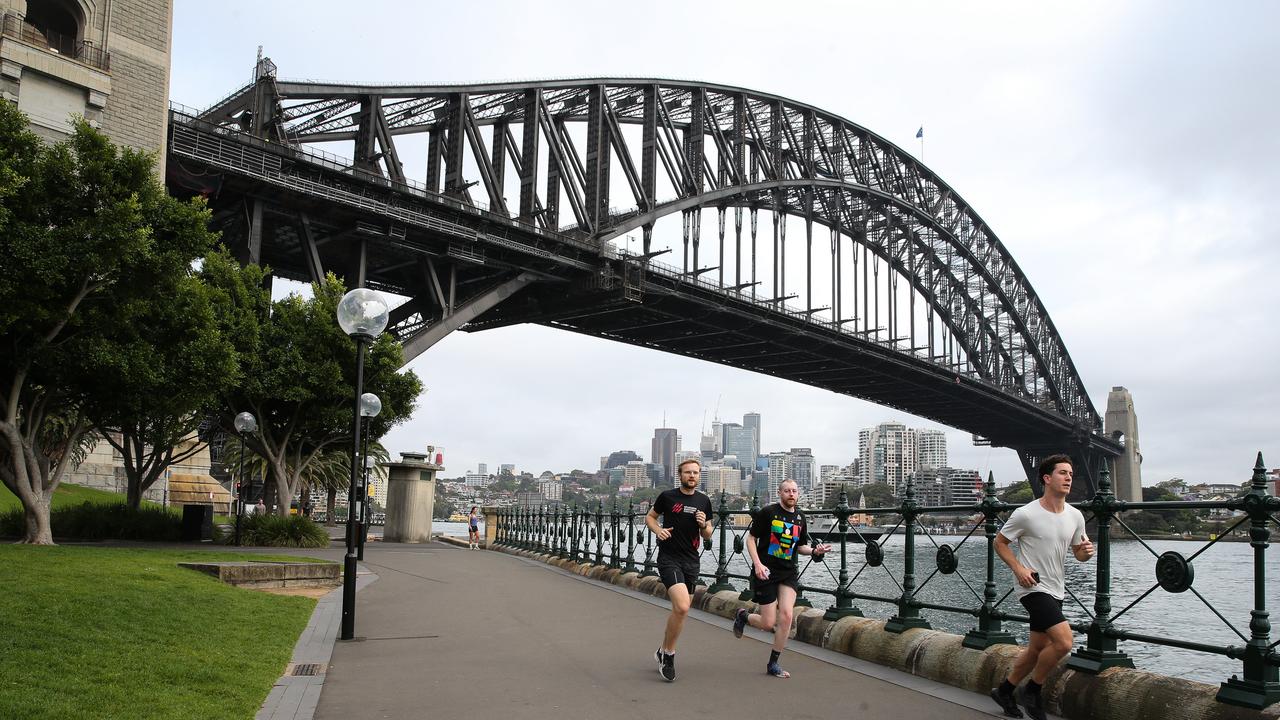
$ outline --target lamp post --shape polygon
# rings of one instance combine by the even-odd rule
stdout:
[[[382,408],[381,399],[374,393],[363,393],[359,399],[360,417],[364,419],[362,455],[363,459],[361,463],[363,469],[361,486],[357,494],[357,502],[359,506],[358,518],[358,527],[357,560],[364,560],[364,548],[367,534],[366,525],[368,502],[368,422],[379,414]]]
[[[371,471],[377,464],[376,458],[371,457],[366,454],[364,460],[364,473],[363,484],[365,496],[361,521],[361,533],[358,549],[358,559],[363,560],[363,555],[364,547],[368,532],[367,528],[370,523],[372,514],[371,509],[371,503],[370,484],[369,480]]]
[[[378,293],[364,288],[358,288],[345,294],[339,302],[336,315],[341,328],[356,342],[356,381],[354,391],[353,447],[348,499],[348,513],[346,527],[346,552],[344,558],[341,639],[348,640],[354,638],[356,565],[354,512],[357,508],[356,490],[360,475],[361,403],[365,346],[376,338],[385,328],[388,321],[388,307]]]
[[[241,520],[244,509],[244,494],[243,471],[245,448],[245,436],[257,430],[256,417],[247,411],[236,415],[233,422],[234,427],[240,439],[239,467],[237,475],[237,483],[240,489],[237,500],[235,530],[235,546],[241,546]]]

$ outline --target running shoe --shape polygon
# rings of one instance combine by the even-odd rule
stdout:
[[[766,669],[768,675],[781,678],[789,678],[790,676],[789,672],[783,670],[777,662],[769,662]]]
[[[1002,693],[999,687],[991,690],[990,695],[993,700],[1000,706],[1007,717],[1016,718],[1022,718],[1023,714],[1017,705],[1012,693]]]
[[[745,627],[748,625],[749,614],[745,608],[742,608],[737,611],[733,625],[733,633],[736,638],[741,638],[744,632]]]
[[[1048,720],[1043,705],[1042,692],[1029,692],[1024,688],[1019,694],[1019,699],[1022,706],[1026,711],[1027,715],[1034,720]]]
[[[664,653],[659,649],[656,654],[659,665],[658,672],[663,679],[668,682],[673,682],[676,676],[674,665],[674,654],[668,654]]]

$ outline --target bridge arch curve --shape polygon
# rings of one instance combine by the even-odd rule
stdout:
[[[697,260],[701,212],[718,212],[720,240],[724,243],[726,211],[733,210],[740,245],[742,210],[751,213],[751,238],[755,243],[757,212],[772,214],[775,237],[783,232],[781,282],[767,288],[779,313],[787,309],[785,235],[788,221],[802,221],[810,245],[813,225],[832,233],[832,308],[814,310],[812,278],[806,280],[809,306],[798,311],[810,320],[891,350],[987,385],[996,393],[1059,418],[1058,427],[1078,442],[1116,452],[1048,313],[1011,254],[974,209],[929,168],[889,141],[837,114],[770,93],[710,83],[643,78],[591,78],[451,85],[368,85],[284,81],[266,74],[193,118],[232,130],[252,125],[258,135],[282,146],[304,148],[351,142],[351,159],[329,163],[423,196],[444,198],[510,221],[513,228],[598,248],[604,260],[622,258],[625,268],[657,269],[649,243],[662,219],[683,215],[685,256],[692,236],[694,262],[676,269],[675,275],[696,277],[707,271]],[[841,315],[840,249],[848,244],[855,255],[860,250],[887,271],[884,290],[876,284],[876,314],[882,297],[893,311],[898,277],[905,281],[908,302],[920,298],[929,328],[927,341],[896,336],[891,318],[887,333],[872,325],[866,287],[860,309],[855,279],[852,317]],[[406,138],[416,135],[427,151],[422,182],[406,170]],[[643,253],[616,253],[615,243],[637,229],[644,234]],[[430,317],[404,312],[405,337],[432,323]],[[738,281],[720,291],[741,296],[756,292]],[[943,342],[956,349],[939,353],[935,347],[935,320]],[[1024,462],[1039,450],[1022,443]]]

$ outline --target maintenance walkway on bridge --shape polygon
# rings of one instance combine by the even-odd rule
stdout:
[[[356,640],[336,642],[341,590],[323,600],[298,650],[331,650],[327,668],[316,678],[301,678],[313,700],[298,702],[303,687],[277,687],[259,717],[324,719],[445,717],[462,720],[511,719],[726,717],[803,719],[832,717],[962,720],[999,716],[989,698],[792,640],[781,662],[794,676],[780,680],[764,674],[770,639],[756,630],[736,640],[726,619],[693,609],[678,645],[676,682],[668,684],[659,677],[653,657],[670,608],[667,601],[578,576],[532,559],[434,542],[420,545],[370,543],[360,567],[362,579],[357,597]],[[341,557],[337,547],[319,554]]]

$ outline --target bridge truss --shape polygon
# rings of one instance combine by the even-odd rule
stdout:
[[[1082,461],[1088,491],[1097,456],[1120,454],[1122,446],[1102,433],[1102,423],[1044,306],[1004,245],[952,188],[897,146],[835,114],[777,96],[734,87],[653,79],[581,79],[472,85],[382,86],[282,81],[267,60],[251,83],[203,112],[173,111],[170,148],[170,186],[209,195],[223,236],[249,260],[267,263],[278,275],[306,281],[332,270],[348,280],[404,296],[391,326],[411,359],[454,329],[470,331],[533,322],[744,368],[871,400],[973,432],[977,440],[1016,449],[1028,470],[1045,454],[1068,449]],[[336,142],[352,153],[348,159],[327,153]],[[424,180],[405,168],[416,158]]]

